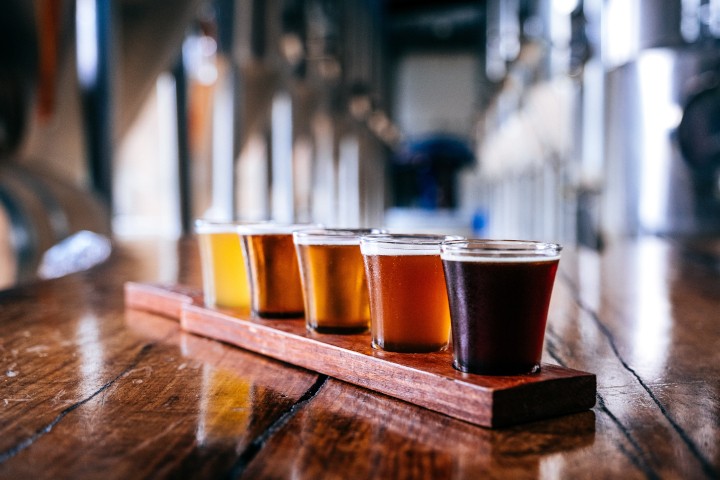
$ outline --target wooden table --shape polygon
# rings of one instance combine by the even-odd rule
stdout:
[[[720,478],[720,269],[716,248],[691,249],[655,237],[612,246],[601,256],[589,251],[565,251],[553,298],[545,345],[545,361],[597,374],[597,402],[593,410],[501,429],[486,429],[324,376],[182,331],[176,321],[123,307],[123,286],[126,281],[169,282],[200,286],[199,267],[194,240],[120,245],[109,262],[84,273],[0,293],[0,478],[314,478]]]

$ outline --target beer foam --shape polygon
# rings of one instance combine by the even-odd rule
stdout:
[[[282,224],[269,222],[267,223],[263,223],[243,225],[238,225],[235,231],[241,235],[291,235],[293,232],[306,229],[318,228],[321,225],[315,224]]]
[[[220,220],[215,220],[197,219],[195,222],[195,233],[202,234],[225,233],[238,233],[238,229],[254,228],[272,224],[272,222],[266,221],[253,221],[231,220],[224,221]]]
[[[464,262],[491,263],[525,263],[546,262],[557,261],[561,258],[559,254],[550,255],[546,255],[535,253],[521,254],[516,252],[507,254],[499,253],[485,253],[481,255],[473,254],[461,254],[446,252],[441,253],[441,260]]]
[[[434,245],[406,245],[402,248],[398,248],[397,245],[388,245],[372,243],[361,243],[360,247],[362,255],[367,255],[376,256],[380,255],[389,256],[407,256],[430,255],[440,255],[440,244]]]
[[[362,237],[361,242],[361,254],[368,255],[403,256],[435,255],[439,256],[442,242],[445,240],[461,240],[463,237],[452,235],[418,234],[383,234],[379,235],[370,235]]]
[[[358,246],[360,242],[359,237],[348,236],[344,237],[340,236],[306,236],[294,236],[294,243],[297,245],[306,245],[329,246],[343,245],[346,246]]]

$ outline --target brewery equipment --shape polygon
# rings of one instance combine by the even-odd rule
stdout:
[[[605,6],[603,56],[605,71],[606,120],[605,155],[606,162],[602,216],[602,229],[611,236],[643,234],[692,235],[718,233],[720,229],[720,53],[716,45],[720,36],[720,13],[707,2],[678,1],[671,2],[650,1],[640,2],[608,2]]]

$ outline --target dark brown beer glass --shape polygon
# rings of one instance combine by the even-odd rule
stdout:
[[[539,371],[549,306],[562,246],[555,244],[513,240],[462,240],[444,242],[441,248],[451,316],[453,345],[453,366],[463,372],[493,375],[525,374]]]
[[[370,299],[372,346],[379,349],[400,352],[430,352],[444,350],[449,343],[450,321],[447,295],[440,256],[440,243],[450,237],[439,235],[413,235],[388,234],[363,236],[361,240],[361,250],[364,259]]]
[[[300,269],[307,326],[309,330],[321,333],[361,333],[368,330],[370,320],[369,301],[363,261],[359,246],[361,235],[382,232],[381,230],[365,229],[320,229],[295,232],[293,236]]]

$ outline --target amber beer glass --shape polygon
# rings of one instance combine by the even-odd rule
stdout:
[[[308,329],[320,333],[361,333],[368,330],[370,321],[369,299],[362,255],[360,251],[360,235],[382,232],[380,230],[364,229],[319,229],[298,231],[294,233],[294,241],[299,263],[303,289],[306,320]]]
[[[303,317],[304,309],[300,273],[292,235],[294,231],[314,227],[318,225],[265,223],[238,227],[237,232],[240,236],[247,265],[247,269],[250,282],[251,310],[254,315],[266,318],[288,318]]]
[[[386,234],[361,237],[361,251],[363,255],[370,299],[372,346],[379,349],[400,352],[429,352],[443,350],[448,346],[450,330],[449,307],[440,255],[440,243],[449,237],[438,235],[412,235]]]
[[[236,232],[238,224],[233,222],[216,222],[200,219],[195,221],[195,231],[197,235],[200,253],[204,296],[204,302],[206,306],[238,310],[249,310],[250,304],[250,291],[240,239]]]
[[[453,346],[453,367],[464,372],[492,375],[526,374],[539,371],[549,306],[562,246],[556,244],[514,240],[461,240],[444,242],[441,248],[451,314]]]

